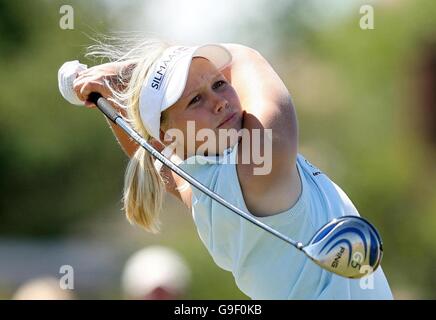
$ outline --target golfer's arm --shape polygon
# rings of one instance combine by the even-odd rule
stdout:
[[[106,118],[106,119],[110,126],[115,137],[124,153],[130,158],[133,156],[137,149],[139,145],[131,138],[124,132],[124,130],[117,125],[113,123],[113,122]]]
[[[296,161],[298,142],[298,130],[295,110],[291,100],[290,94],[283,82],[268,62],[260,53],[253,49],[239,44],[223,44],[232,52],[233,61],[230,72],[231,82],[239,96],[243,108],[247,114],[245,118],[244,125],[250,129],[257,128],[261,129],[266,128],[272,129],[272,135],[274,167],[287,166]]]

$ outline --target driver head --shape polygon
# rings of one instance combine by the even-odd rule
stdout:
[[[367,221],[361,217],[353,216],[345,216],[334,220],[322,227],[313,237],[309,243],[303,249],[308,256],[316,263],[322,267],[336,274],[349,278],[361,278],[375,271],[379,265],[382,258],[382,241],[376,229]]]

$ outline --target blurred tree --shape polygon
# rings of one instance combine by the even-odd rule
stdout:
[[[79,110],[69,106],[57,92],[57,70],[64,61],[83,56],[85,46],[92,42],[80,31],[90,29],[87,22],[92,18],[96,26],[104,27],[104,8],[99,8],[98,3],[86,4],[86,12],[79,1],[74,6],[77,30],[62,30],[59,26],[61,2],[33,1],[2,1],[0,3],[0,67],[2,71],[0,103],[0,173],[2,177],[0,184],[1,201],[0,206],[0,235],[15,234],[46,236],[62,234],[81,221],[93,215],[115,213],[120,204],[123,170],[126,160],[124,154],[118,149],[105,121],[99,111]]]
[[[0,55],[2,59],[9,57],[27,43],[31,32],[32,32],[30,26],[26,22],[28,14],[25,10],[20,10],[20,6],[18,6],[13,2],[5,0],[0,0],[0,32],[1,36]],[[30,10],[31,13],[35,11]]]

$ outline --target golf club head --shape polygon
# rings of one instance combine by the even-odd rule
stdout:
[[[317,264],[323,268],[339,275],[349,278],[361,278],[375,271],[379,265],[382,258],[382,241],[375,227],[366,220],[360,217],[354,216],[343,216],[330,222],[324,226],[315,234],[311,240],[302,250]]]

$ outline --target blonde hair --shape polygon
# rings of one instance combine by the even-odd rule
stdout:
[[[171,44],[157,39],[147,39],[130,36],[102,36],[103,40],[94,39],[96,43],[88,48],[87,56],[109,60],[109,62],[126,62],[130,66],[120,71],[117,76],[117,86],[112,83],[106,82],[111,91],[113,102],[126,111],[127,117],[123,117],[144,139],[149,140],[151,136],[146,130],[142,123],[139,111],[139,99],[141,88],[151,66],[162,53]],[[155,167],[153,157],[140,146],[129,161],[125,174],[123,197],[123,208],[129,222],[140,226],[150,232],[155,233],[159,232],[159,216],[162,206],[165,190],[164,181]]]

